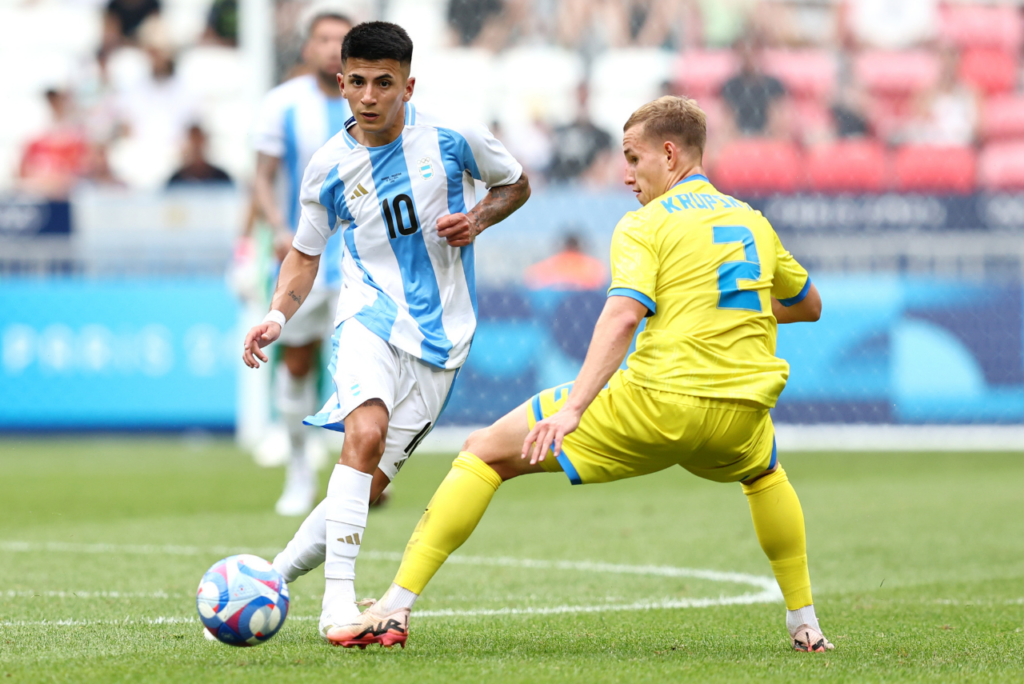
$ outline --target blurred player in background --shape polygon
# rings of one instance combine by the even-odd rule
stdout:
[[[434,426],[446,404],[460,367],[465,363],[477,325],[473,241],[485,229],[505,219],[529,199],[530,188],[521,166],[483,126],[448,127],[418,112],[410,102],[416,81],[409,77],[414,46],[403,28],[383,21],[358,24],[346,36],[342,49],[342,91],[354,114],[343,130],[314,155],[303,177],[299,229],[283,263],[269,315],[246,336],[244,361],[254,369],[269,358],[260,350],[280,337],[313,290],[318,273],[333,266],[323,255],[333,236],[343,236],[342,286],[331,367],[336,392],[310,423],[345,432],[344,448],[329,481],[326,499],[307,517],[288,546],[273,561],[288,583],[324,562],[326,583],[319,629],[324,637],[360,618],[354,591],[355,563],[365,533],[368,509]],[[471,210],[476,180],[484,182],[490,190]]]
[[[518,475],[562,471],[573,484],[608,482],[656,472],[677,465],[714,482],[739,482],[748,498],[755,529],[787,603],[787,625],[795,650],[822,651],[833,648],[821,633],[812,603],[802,507],[777,458],[770,411],[787,382],[789,365],[775,356],[777,324],[818,320],[822,302],[806,271],[785,251],[768,220],[745,204],[718,192],[703,174],[702,158],[706,137],[706,116],[691,99],[665,96],[636,110],[624,126],[625,180],[645,207],[626,215],[617,225],[611,245],[612,285],[577,381],[542,392],[486,429],[471,435],[411,537],[397,575],[387,594],[352,625],[329,633],[328,639],[343,646],[406,643],[410,608],[441,565],[472,533],[501,483]],[[618,369],[643,318],[650,317],[624,372]]]
[[[267,94],[259,111],[253,133],[258,162],[254,182],[254,203],[274,231],[274,250],[282,261],[290,249],[300,215],[299,197],[302,174],[315,151],[341,130],[352,112],[340,93],[337,78],[341,70],[341,43],[353,24],[344,14],[316,7],[306,23],[306,39],[302,55],[308,73],[282,83]],[[278,515],[303,516],[313,508],[318,491],[307,447],[308,427],[303,425],[304,418],[315,411],[318,404],[317,362],[321,341],[330,334],[341,281],[341,239],[339,235],[328,242],[324,263],[311,292],[280,339],[284,351],[274,379],[274,403],[288,435],[288,455],[285,488],[275,507]],[[277,183],[280,169],[284,184],[283,203],[279,198]]]

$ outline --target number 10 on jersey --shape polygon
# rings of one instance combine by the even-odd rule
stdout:
[[[404,194],[399,194],[389,201],[386,197],[382,204],[382,210],[387,226],[390,238],[396,240],[397,234],[404,235],[412,235],[420,228],[411,197]]]

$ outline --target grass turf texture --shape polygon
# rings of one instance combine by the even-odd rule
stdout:
[[[409,649],[350,651],[325,646],[315,632],[323,578],[318,570],[292,584],[292,611],[282,631],[265,646],[242,649],[204,642],[195,619],[194,590],[204,570],[232,547],[253,549],[268,557],[289,539],[298,521],[278,518],[271,511],[281,483],[281,471],[260,470],[226,441],[65,439],[0,441],[0,542],[23,541],[28,545],[0,544],[0,677],[4,681],[326,681],[329,677],[379,682],[522,681],[885,681],[1022,681],[1024,675],[1024,537],[1021,533],[1021,483],[1024,461],[1020,454],[781,455],[805,507],[817,611],[837,650],[820,656],[789,651],[781,603],[645,611],[466,617],[414,617]],[[740,487],[703,482],[676,468],[654,476],[608,485],[572,488],[560,475],[536,476],[503,485],[478,530],[459,555],[665,565],[769,576],[770,570],[756,542]],[[416,607],[420,610],[593,605],[756,593],[753,587],[681,577],[588,573],[570,569],[477,566],[449,563]],[[359,569],[358,593],[379,596],[394,575],[400,550],[452,457],[418,455],[404,469],[389,507],[372,513]],[[102,552],[76,544],[185,545],[182,549],[113,548]],[[171,617],[178,622],[147,624],[141,619]],[[38,623],[62,619],[80,621],[66,625]],[[82,592],[117,592],[121,595],[90,596]]]

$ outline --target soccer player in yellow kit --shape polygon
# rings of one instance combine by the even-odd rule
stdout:
[[[410,608],[442,563],[470,536],[502,481],[524,474],[563,471],[574,485],[604,482],[653,473],[677,464],[701,477],[720,482],[739,482],[748,498],[755,530],[784,596],[791,643],[797,651],[822,651],[833,648],[820,630],[812,602],[803,515],[799,501],[778,461],[770,412],[788,379],[788,362],[775,356],[777,323],[819,320],[821,300],[807,273],[784,248],[767,219],[744,203],[715,190],[700,166],[706,135],[706,117],[693,100],[664,96],[638,109],[625,124],[623,146],[627,164],[626,181],[644,206],[620,220],[611,242],[612,285],[577,381],[542,392],[487,428],[472,434],[436,492],[408,544],[394,583],[381,600],[362,614],[361,621],[327,635],[331,642],[346,646],[405,644]],[[624,371],[618,370],[639,324],[649,318]]]

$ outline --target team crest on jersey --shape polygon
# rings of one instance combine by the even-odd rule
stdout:
[[[431,159],[428,157],[423,157],[418,163],[419,171],[424,180],[429,180],[433,175],[433,168]]]

